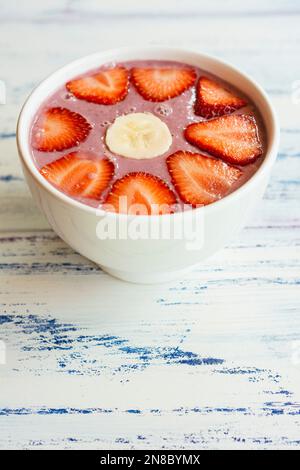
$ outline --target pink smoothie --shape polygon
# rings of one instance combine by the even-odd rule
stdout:
[[[107,157],[113,161],[115,166],[115,174],[112,182],[130,172],[141,171],[151,173],[165,180],[176,193],[171,181],[166,164],[166,158],[173,153],[180,150],[184,150],[206,154],[187,142],[184,137],[184,130],[191,122],[198,122],[205,119],[194,114],[195,88],[192,87],[179,96],[161,103],[146,101],[136,90],[131,83],[126,99],[114,105],[100,105],[81,100],[68,93],[67,89],[63,86],[56,90],[40,107],[32,125],[31,138],[36,129],[36,123],[40,114],[52,107],[62,107],[81,114],[93,127],[87,139],[76,147],[58,152],[42,152],[32,148],[32,153],[35,164],[40,169],[45,165],[73,151],[78,150],[93,152],[101,158]],[[150,112],[157,116],[166,123],[172,135],[173,141],[169,149],[164,155],[151,159],[137,160],[116,155],[110,152],[105,143],[106,130],[116,117],[135,112]],[[240,168],[243,174],[231,189],[232,192],[246,182],[256,171],[264,159],[266,144],[265,130],[261,116],[253,103],[238,90],[235,90],[232,86],[209,73],[193,66],[198,76],[203,75],[210,77],[236,92],[247,100],[249,105],[234,113],[250,113],[255,115],[258,127],[259,135],[263,148],[263,155],[253,163]],[[121,65],[129,69],[133,67],[188,67],[182,63],[166,61],[147,61],[131,61],[113,65]],[[99,200],[76,198],[82,202],[95,207],[99,206]],[[82,75],[88,75],[100,69],[96,69]],[[103,201],[110,188],[103,193]]]

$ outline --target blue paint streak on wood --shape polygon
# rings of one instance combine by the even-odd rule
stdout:
[[[72,273],[82,274],[86,274],[98,272],[100,273],[101,269],[97,266],[91,263],[83,265],[82,263],[60,262],[55,263],[53,262],[47,262],[43,263],[39,262],[34,262],[31,264],[14,262],[12,263],[0,263],[0,271],[14,271],[17,273],[30,275],[34,274],[43,273],[53,273],[68,271],[72,271]]]
[[[0,175],[0,182],[4,182],[9,183],[12,181],[23,181],[23,179],[19,177],[18,177],[10,174],[8,175]]]
[[[193,414],[206,415],[211,413],[224,415],[231,414],[240,414],[245,416],[256,415],[266,416],[275,415],[296,416],[300,415],[300,403],[285,402],[285,403],[267,402],[256,408],[244,407],[196,407],[190,408],[182,407],[169,410],[159,409],[127,409],[123,410],[118,408],[113,409],[107,408],[101,408],[97,407],[93,408],[45,408],[47,407],[38,408],[34,407],[30,408],[0,408],[0,416],[23,415],[71,415],[110,414],[115,413],[119,414],[142,415],[152,414],[161,416],[167,413],[175,414],[179,416]]]
[[[16,133],[12,132],[3,132],[1,133],[0,131],[0,140],[3,139],[9,139],[14,138],[16,137]]]
[[[0,315],[0,325],[12,324],[15,329],[26,335],[26,345],[20,346],[24,353],[35,353],[42,354],[46,352],[57,351],[62,353],[58,360],[59,371],[75,375],[85,373],[99,374],[106,366],[86,356],[87,348],[96,348],[101,347],[121,356],[122,363],[116,368],[115,373],[138,370],[142,370],[159,361],[167,365],[198,366],[214,366],[223,364],[224,360],[220,358],[208,357],[202,357],[191,351],[186,351],[178,347],[133,346],[129,344],[129,340],[114,335],[104,334],[82,335],[74,324],[68,323],[62,323],[51,317],[40,317],[32,314],[27,316],[17,315]],[[73,362],[81,366],[77,368],[72,367]],[[8,337],[13,334],[9,329]],[[33,335],[32,341],[29,335]],[[21,345],[21,337],[18,341]]]

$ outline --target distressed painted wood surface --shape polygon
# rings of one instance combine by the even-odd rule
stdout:
[[[300,285],[299,269],[300,131],[300,104],[296,98],[300,77],[300,10],[298,1],[216,1],[207,3],[198,0],[153,2],[125,1],[29,1],[21,5],[18,1],[2,2],[0,17],[1,80],[7,85],[7,103],[0,108],[0,448],[196,448],[300,448]],[[178,44],[214,54],[237,65],[257,79],[269,93],[279,114],[282,130],[280,150],[265,197],[246,227],[232,243],[182,280],[159,286],[136,286],[112,279],[87,260],[75,253],[56,236],[33,204],[18,163],[15,141],[15,123],[21,104],[29,92],[43,77],[65,63],[82,55],[110,47],[135,44],[137,40],[147,44]]]

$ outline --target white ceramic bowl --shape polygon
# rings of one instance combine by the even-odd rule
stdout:
[[[153,47],[136,47],[112,50],[98,53],[80,59],[60,69],[40,84],[29,97],[24,105],[19,118],[17,129],[17,142],[24,173],[34,199],[46,216],[50,224],[60,237],[75,250],[101,266],[105,271],[123,280],[140,283],[164,282],[173,279],[225,246],[237,230],[243,226],[251,210],[263,195],[277,153],[279,140],[279,130],[276,115],[268,98],[262,88],[249,77],[228,64],[210,56],[188,50],[155,46]],[[267,151],[264,161],[256,173],[240,188],[226,197],[210,205],[189,211],[160,216],[137,216],[140,229],[148,229],[150,223],[159,228],[171,224],[178,233],[186,232],[195,221],[200,223],[202,233],[197,248],[187,242],[186,236],[166,238],[151,235],[138,239],[114,237],[105,238],[102,233],[119,224],[130,224],[133,218],[123,214],[115,214],[97,210],[74,200],[57,190],[41,176],[33,161],[30,148],[29,136],[32,120],[40,105],[53,91],[73,77],[108,62],[134,60],[138,59],[174,60],[199,67],[218,76],[240,89],[255,102],[263,118],[267,133]]]

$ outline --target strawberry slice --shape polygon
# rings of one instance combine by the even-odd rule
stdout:
[[[207,205],[225,196],[230,190],[232,186],[238,179],[242,173],[239,169],[220,161],[200,154],[183,151],[178,151],[168,157],[167,162],[168,169],[173,183],[183,202],[190,204],[194,207],[198,205]]]
[[[197,85],[196,94],[195,113],[205,118],[210,118],[232,113],[234,111],[247,105],[246,101],[225,88],[218,83],[202,75],[199,80]]]
[[[105,209],[111,211],[122,213],[126,213],[134,215],[157,215],[174,212],[173,206],[176,202],[176,197],[174,193],[162,179],[151,174],[140,172],[131,172],[115,182],[105,202]]]
[[[187,68],[133,68],[131,74],[132,80],[139,93],[148,101],[161,102],[175,97],[181,94],[194,84],[196,77],[196,73],[193,69]]]
[[[37,150],[46,152],[59,151],[70,148],[77,145],[81,142],[85,140],[91,130],[91,126],[84,117],[77,113],[71,111],[65,108],[57,107],[53,107],[44,112],[41,117],[39,117],[33,133],[33,145]]]
[[[70,81],[66,84],[66,88],[79,99],[99,104],[107,105],[111,105],[123,100],[124,100],[128,93],[129,77],[128,71],[122,67],[113,68],[102,70],[94,74],[85,76],[81,78]]]
[[[98,159],[90,154],[81,152],[73,152],[51,163],[44,166],[39,172],[51,183],[67,194],[74,197],[82,197],[92,199],[99,199],[102,193],[107,187],[114,173],[114,165],[109,159]]]
[[[232,114],[202,122],[190,124],[185,131],[185,136],[188,141],[199,148],[208,152],[215,156],[222,158],[226,162],[242,166],[254,162],[262,153],[262,147],[259,138],[256,122],[254,116],[239,114]]]

